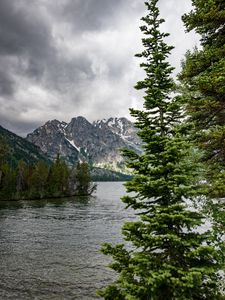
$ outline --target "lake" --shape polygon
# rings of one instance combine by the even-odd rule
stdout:
[[[125,189],[120,182],[103,182],[98,184],[98,188],[94,197],[78,197],[63,199],[28,201],[12,201],[0,202],[0,299],[6,300],[10,299],[15,300],[34,300],[95,299],[101,299],[96,294],[96,289],[106,286],[114,276],[113,272],[106,267],[110,259],[100,252],[101,243],[106,242],[116,243],[122,242],[121,233],[121,226],[125,221],[133,218],[132,213],[124,209],[124,205],[119,198],[125,194]]]

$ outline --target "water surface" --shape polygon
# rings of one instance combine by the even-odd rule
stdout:
[[[98,183],[98,189],[95,197],[74,198],[36,201],[0,202],[0,299],[25,300],[34,300],[93,299],[101,299],[96,294],[95,290],[106,285],[114,275],[106,266],[109,260],[99,250],[102,242],[108,242],[117,243],[122,241],[120,230],[125,220],[132,218],[131,212],[125,210],[120,198],[126,191],[121,183],[107,183]]]

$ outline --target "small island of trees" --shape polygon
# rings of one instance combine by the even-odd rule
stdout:
[[[96,184],[92,183],[91,180],[88,163],[84,162],[78,162],[73,168],[69,167],[63,159],[58,155],[55,161],[50,165],[42,160],[40,160],[33,164],[28,164],[21,159],[14,168],[6,159],[8,152],[7,144],[4,143],[4,139],[0,139],[0,149],[0,200],[10,200],[33,199],[54,198],[63,197],[90,195],[96,190]]]

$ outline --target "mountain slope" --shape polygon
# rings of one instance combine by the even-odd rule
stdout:
[[[38,160],[42,160],[48,163],[50,163],[50,161],[48,157],[41,151],[41,149],[32,143],[21,137],[0,126],[0,135],[9,148],[8,160],[10,164],[15,165],[13,166],[17,165],[17,164],[19,160],[23,160],[27,163],[34,163],[38,161]]]
[[[114,118],[110,117],[112,118],[100,120],[93,122],[93,126],[100,128],[107,128],[113,133],[119,136],[124,141],[126,145],[130,145],[131,148],[136,149],[137,152],[142,152],[141,146],[142,144],[141,140],[137,135],[137,128],[135,128],[133,123],[129,120],[124,117],[120,118]]]
[[[27,140],[40,148],[50,159],[54,160],[58,154],[66,159],[70,163],[78,161],[79,157],[79,150],[74,146],[71,143],[66,137],[64,128],[68,125],[64,122],[60,122],[57,120],[53,120],[49,121],[42,126],[38,128],[32,133],[27,135]]]
[[[33,143],[41,148],[41,150],[53,159],[59,154],[69,163],[73,164],[80,160],[88,160],[92,165],[96,166],[120,171],[124,170],[124,159],[121,154],[120,150],[125,148],[132,149],[138,153],[141,153],[141,142],[136,134],[136,130],[132,122],[131,122],[125,118],[111,118],[107,120],[102,120],[91,123],[83,117],[79,116],[79,117],[74,118],[68,123],[57,121],[58,120],[49,121],[42,126],[36,129],[34,132],[27,135],[27,140]]]

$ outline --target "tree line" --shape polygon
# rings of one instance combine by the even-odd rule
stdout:
[[[38,199],[58,197],[66,197],[76,195],[89,195],[93,193],[97,186],[91,182],[91,180],[88,163],[84,162],[77,163],[75,167],[71,168],[67,165],[63,159],[58,155],[55,161],[50,165],[41,160],[34,164],[28,164],[21,160],[18,163],[17,167],[12,167],[5,159],[7,151],[7,145],[3,146],[5,143],[0,143],[1,150],[0,161],[0,200],[7,200],[34,199]]]
[[[136,84],[136,89],[144,91],[143,110],[131,109],[131,115],[136,118],[136,125],[139,130],[138,134],[144,143],[144,153],[140,155],[128,150],[123,151],[127,158],[127,165],[133,170],[134,176],[126,185],[127,193],[122,199],[126,206],[132,208],[137,216],[137,220],[125,223],[122,229],[123,236],[129,247],[125,244],[112,245],[107,243],[102,246],[103,253],[112,257],[111,267],[118,275],[116,280],[98,293],[103,299],[112,300],[203,300],[225,299],[225,205],[224,201],[225,191],[225,0],[192,0],[192,11],[182,17],[188,31],[195,30],[200,36],[201,48],[188,51],[182,65],[178,85],[173,78],[173,68],[167,60],[173,47],[165,43],[169,33],[162,32],[162,25],[164,21],[160,16],[158,0],[145,0],[147,14],[142,19],[141,30],[143,34],[142,42],[144,50],[136,56],[142,59],[140,66],[147,76]]]

